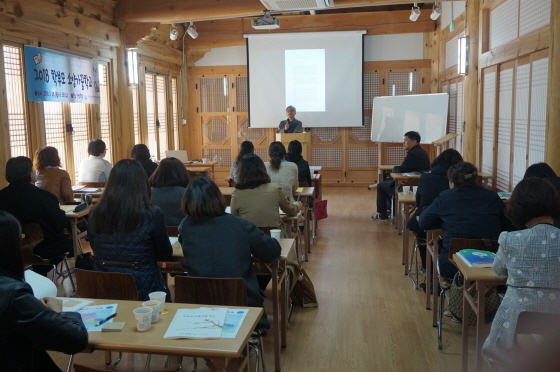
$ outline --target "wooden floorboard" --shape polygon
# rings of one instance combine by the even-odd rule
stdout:
[[[403,273],[401,262],[402,238],[388,221],[372,221],[368,218],[374,213],[376,191],[359,188],[332,187],[323,189],[323,197],[328,200],[329,218],[319,222],[318,236],[305,267],[314,284],[319,303],[319,308],[302,308],[295,306],[288,332],[288,347],[282,351],[282,365],[285,372],[309,371],[459,371],[461,360],[461,325],[452,323],[449,318],[445,319],[443,350],[437,350],[436,331],[431,324],[432,312],[424,308],[424,291],[415,291],[409,279]],[[137,355],[133,357],[126,356],[116,370],[143,370],[145,356]],[[82,354],[75,356],[78,362],[103,369],[103,353],[97,352],[92,354]],[[274,371],[272,348],[273,341],[270,335],[264,339],[268,371]],[[154,357],[151,367],[156,370],[163,367],[164,357]],[[61,354],[53,353],[55,360],[62,368],[69,358]],[[186,359],[184,363],[185,371],[192,368],[192,360]],[[198,371],[208,371],[200,359]]]

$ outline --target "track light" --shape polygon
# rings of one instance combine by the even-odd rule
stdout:
[[[194,39],[196,39],[198,37],[198,33],[196,30],[196,28],[193,22],[190,22],[188,27],[187,29],[187,33]]]
[[[177,40],[179,33],[179,32],[174,23],[171,24],[170,35],[170,40]]]
[[[412,11],[410,16],[409,17],[410,20],[414,22],[419,18],[421,12],[416,2],[414,2],[414,6],[412,7]]]
[[[434,3],[433,10],[430,16],[431,19],[435,21],[436,20],[438,19],[442,12],[441,6],[440,6],[436,3]]]

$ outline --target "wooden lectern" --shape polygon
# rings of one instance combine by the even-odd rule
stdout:
[[[309,162],[311,162],[311,132],[305,133],[276,133],[276,140],[283,143],[286,148],[287,152],[290,141],[297,140],[302,143],[302,154],[303,158]]]

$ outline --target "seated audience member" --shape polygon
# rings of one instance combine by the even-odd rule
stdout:
[[[497,276],[507,280],[507,291],[493,321],[490,333],[482,349],[483,356],[493,370],[505,371],[513,368],[526,354],[520,345],[515,342],[515,332],[519,314],[527,311],[560,315],[560,229],[553,226],[553,220],[560,217],[560,196],[551,184],[541,179],[529,178],[521,181],[515,188],[509,201],[506,214],[517,227],[527,229],[508,233],[503,231],[498,239],[500,244],[493,267]],[[558,335],[558,329],[554,332]]]
[[[419,133],[412,131],[410,131],[404,134],[403,147],[407,152],[407,154],[400,166],[395,166],[392,172],[399,173],[430,171],[430,163],[428,154],[420,145],[421,138]],[[377,214],[371,217],[372,220],[388,220],[390,207],[389,202],[389,198],[395,194],[395,180],[381,181],[377,186]]]
[[[131,158],[140,162],[144,169],[149,179],[159,165],[151,160],[151,156],[148,147],[144,144],[137,144],[132,147],[131,152]]]
[[[302,154],[303,149],[302,145],[299,141],[295,140],[291,141],[288,147],[288,153],[287,160],[291,162],[296,164],[298,168],[298,182],[304,182],[308,183],[308,186],[312,186],[312,181],[309,163],[303,159]]]
[[[66,202],[73,201],[74,195],[72,190],[70,177],[67,171],[60,168],[61,162],[57,149],[50,146],[46,146],[36,151],[34,165],[37,173],[35,185],[41,189],[48,191],[56,196],[60,204],[64,204]]]
[[[266,263],[270,263],[280,256],[281,250],[279,242],[262,232],[251,221],[225,213],[226,204],[218,187],[209,178],[201,177],[195,179],[189,183],[182,201],[182,208],[187,216],[182,222],[179,228],[179,238],[185,258],[185,267],[189,276],[198,277],[231,278],[244,278],[246,286],[249,306],[262,307],[265,296],[258,284],[252,261],[253,256]],[[268,329],[270,325],[265,315],[260,319],[258,327]]]
[[[44,238],[34,249],[33,253],[45,259],[51,259],[54,264],[58,264],[66,252],[72,252],[71,241],[66,237],[64,232],[67,222],[65,212],[60,209],[59,202],[55,195],[32,184],[36,176],[32,162],[29,158],[21,156],[9,159],[6,165],[6,179],[10,184],[0,191],[0,210],[4,210],[15,216],[21,224],[38,223],[42,227]],[[45,276],[50,270],[49,266],[44,265],[34,267],[35,272]]]
[[[230,172],[230,178],[233,182],[237,182],[237,171],[239,163],[242,157],[245,155],[254,153],[254,146],[252,142],[250,141],[244,141],[240,144],[240,148],[236,159],[231,165]]]
[[[285,237],[285,227],[280,217],[278,208],[280,207],[283,212],[290,216],[295,216],[301,208],[298,202],[290,202],[278,184],[270,182],[270,178],[260,157],[254,154],[249,154],[241,158],[238,170],[238,180],[231,198],[231,214],[247,219],[253,223],[258,227],[271,227],[281,229]]]
[[[151,198],[150,203],[160,208],[165,216],[165,222],[167,226],[178,226],[185,216],[181,209],[181,200],[190,179],[188,172],[182,162],[176,158],[172,157],[162,159],[158,167],[149,180],[151,187]]]
[[[423,210],[429,206],[439,195],[443,191],[449,189],[449,182],[447,177],[447,173],[450,166],[454,165],[463,160],[459,152],[453,149],[447,149],[436,158],[431,165],[431,173],[421,174],[416,194],[416,205],[417,209],[408,222],[407,227],[410,230],[419,238],[426,239],[426,232],[418,226],[418,218]],[[422,268],[425,268],[426,252],[426,244],[419,244]]]
[[[80,314],[73,312],[62,312],[62,305],[60,300],[50,297],[40,300],[34,297],[32,288],[24,281],[24,266],[21,254],[21,227],[16,218],[4,211],[0,211],[0,239],[2,247],[0,251],[0,321],[2,325],[0,329],[0,350],[1,370],[6,371],[60,371],[45,350],[57,351],[72,354],[80,352],[88,346],[88,335],[81,318]]]
[[[484,238],[496,240],[501,232],[511,230],[511,225],[504,215],[505,205],[495,192],[478,185],[478,173],[475,166],[466,162],[459,162],[449,168],[447,173],[450,189],[443,191],[439,195],[426,210],[421,213],[419,221],[419,228],[425,230],[442,228],[444,237],[442,242],[440,239],[440,251],[438,262],[440,276],[450,281],[458,270],[448,259],[449,244],[452,238]]]
[[[115,165],[98,204],[91,209],[88,227],[88,237],[95,256],[94,270],[98,271],[128,273],[133,274],[137,288],[140,293],[140,300],[147,300],[149,293],[156,291],[168,291],[157,265],[157,260],[163,260],[172,255],[172,249],[167,233],[164,214],[159,208],[149,204],[150,196],[150,187],[144,171],[140,163],[131,159],[123,159]]]
[[[104,158],[107,151],[105,142],[99,139],[94,139],[88,145],[88,149],[89,157],[83,160],[79,166],[78,175],[78,182],[107,182],[110,173],[112,168],[111,164],[106,160]]]
[[[294,201],[293,195],[299,186],[298,175],[298,168],[296,164],[289,162],[285,159],[286,155],[286,150],[284,145],[280,142],[276,141],[271,143],[269,146],[269,152],[270,162],[264,163],[268,174],[271,178],[271,182],[279,184],[287,197],[292,201]]]

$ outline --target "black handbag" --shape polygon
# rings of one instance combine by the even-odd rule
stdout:
[[[75,260],[75,267],[79,269],[88,270],[93,270],[94,266],[94,259],[91,253],[87,252],[88,253],[83,253],[78,255]]]

